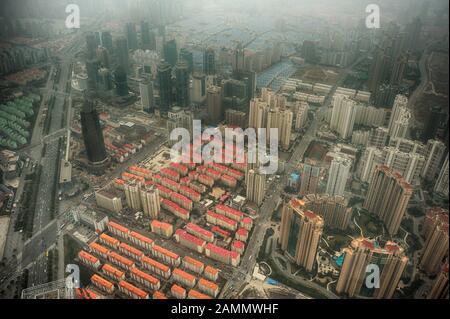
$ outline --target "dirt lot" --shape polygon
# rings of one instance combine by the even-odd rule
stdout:
[[[300,69],[291,77],[303,80],[304,82],[315,83],[321,83],[330,85],[334,85],[339,77],[341,70],[337,68],[318,66],[307,66]]]

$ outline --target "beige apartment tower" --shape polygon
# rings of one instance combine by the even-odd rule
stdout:
[[[337,293],[346,295],[351,298],[356,296],[376,298],[377,299],[388,299],[392,297],[408,262],[408,258],[406,257],[403,249],[398,244],[388,241],[382,249],[375,241],[364,238],[359,238],[352,241],[350,247],[344,249],[345,256],[340,275],[338,280],[336,289]],[[370,278],[366,281],[368,275],[373,273],[373,270],[368,271],[368,265],[374,265],[378,266],[379,272],[379,288],[367,284],[372,282]]]
[[[305,268],[308,271],[312,271],[314,266],[318,247],[322,235],[324,223],[322,217],[311,211],[302,209],[303,204],[301,200],[294,198],[284,205],[282,213],[280,242],[281,248],[297,265]]]
[[[140,190],[141,202],[144,214],[149,217],[153,219],[158,219],[159,214],[160,210],[160,201],[159,190],[153,185],[146,185]]]
[[[399,228],[410,198],[413,192],[411,185],[405,181],[401,175],[385,165],[381,165],[376,167],[371,180],[364,204],[364,208],[370,212],[376,214],[384,223],[390,235],[395,235]]]

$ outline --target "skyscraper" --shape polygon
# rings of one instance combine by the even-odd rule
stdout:
[[[352,163],[350,159],[342,156],[337,156],[332,160],[329,172],[328,182],[326,188],[326,193],[332,196],[337,195],[341,196],[344,195],[345,188],[349,177]]]
[[[164,54],[164,58],[169,65],[173,67],[176,65],[178,59],[177,46],[176,41],[174,40],[170,40],[166,42],[165,41],[163,48]]]
[[[88,60],[95,59],[96,55],[96,50],[98,46],[98,44],[96,38],[94,34],[90,32],[86,34],[86,38],[87,52],[86,59]]]
[[[180,61],[184,61],[187,64],[189,73],[192,73],[194,68],[194,62],[193,53],[186,48],[181,48],[180,51],[179,55],[179,59]]]
[[[247,183],[246,188],[246,192],[247,200],[256,204],[261,205],[264,199],[265,193],[266,180],[264,174],[260,174],[251,168],[247,173],[246,182]]]
[[[353,240],[350,247],[344,249],[344,260],[337,284],[336,289],[337,293],[346,295],[351,298],[356,296],[371,297],[378,299],[387,299],[392,298],[408,262],[408,258],[405,254],[403,248],[394,242],[388,241],[382,249],[376,242],[366,238],[359,238]],[[380,272],[379,288],[367,285],[369,272],[367,269],[368,265],[377,265]]]
[[[193,72],[195,73],[192,76],[191,100],[194,103],[200,104],[203,103],[207,95],[206,78],[204,74],[197,73]]]
[[[423,232],[426,239],[422,252],[420,263],[419,267],[430,275],[435,275],[439,273],[444,262],[448,258],[449,252],[449,211],[438,207],[436,207],[428,210],[424,221]]]
[[[408,102],[408,98],[403,95],[397,95],[394,102],[391,115],[388,126],[389,136],[392,138],[403,138],[407,136],[408,129],[410,117],[411,117],[410,112],[407,108]]]
[[[88,80],[87,85],[89,90],[94,90],[97,88],[98,80],[98,63],[96,59],[91,59],[86,61],[86,69],[88,77]]]
[[[301,177],[301,183],[300,190],[299,194],[302,195],[313,194],[317,193],[320,174],[320,167],[305,163],[302,170]]]
[[[333,104],[332,115],[330,125],[331,130],[337,132],[341,138],[346,139],[350,137],[353,131],[356,113],[356,105],[354,101],[350,99],[343,95],[335,95],[333,100]]]
[[[186,108],[190,106],[190,83],[189,68],[187,63],[183,61],[178,61],[175,67],[175,80],[176,102],[177,106]]]
[[[138,49],[138,41],[136,29],[136,25],[135,24],[130,22],[131,23],[127,23],[125,27],[125,33],[127,41],[128,47],[129,49],[134,50]]]
[[[120,96],[125,96],[129,94],[129,90],[128,86],[127,75],[124,69],[120,66],[114,71],[114,82],[116,90],[116,94]]]
[[[167,113],[173,102],[172,82],[171,67],[166,61],[162,61],[158,66],[158,79],[159,87],[160,105],[160,109],[163,113]]]
[[[371,213],[376,214],[384,223],[390,235],[395,235],[399,228],[410,198],[413,192],[411,185],[405,181],[403,177],[397,172],[385,165],[381,165],[376,168],[371,180],[363,207]]]
[[[313,212],[308,210],[302,210],[300,200],[293,198],[289,202],[284,204],[282,214],[280,236],[280,240],[281,249],[298,265],[302,267],[309,272],[313,270],[316,259],[317,249],[321,239],[324,223],[322,218]]]
[[[430,140],[427,142],[426,151],[427,157],[421,176],[425,178],[427,181],[431,181],[435,180],[439,172],[440,167],[438,166],[441,164],[445,154],[446,148],[445,144],[440,141],[436,140]]]
[[[141,44],[142,49],[147,50],[154,50],[154,34],[153,35],[153,40],[150,32],[151,32],[149,28],[149,23],[145,21],[141,21],[140,25],[141,37]]]
[[[215,62],[215,52],[212,48],[208,48],[204,51],[203,56],[203,72],[207,75],[214,75],[216,71]]]
[[[86,94],[83,107],[80,113],[81,119],[81,125],[83,138],[88,160],[92,164],[101,164],[107,161],[107,155],[104,143],[103,133],[101,128],[98,114],[95,108],[94,102],[92,98]]]
[[[107,49],[110,54],[114,53],[113,52],[113,42],[111,33],[109,31],[105,31],[101,33],[101,45]]]
[[[128,48],[127,39],[123,37],[119,37],[121,38],[117,38],[115,42],[116,46],[116,53],[118,61],[118,65],[122,67],[125,72],[127,73],[129,69],[129,63]]]
[[[144,111],[149,112],[153,111],[154,105],[153,88],[153,84],[151,81],[145,80],[139,84],[140,90],[141,100],[142,106]]]
[[[446,158],[442,167],[439,174],[438,178],[434,187],[434,192],[440,195],[448,198],[449,196],[449,155],[447,154]]]
[[[441,271],[435,280],[431,289],[427,296],[427,299],[449,299],[449,264],[450,263],[446,262]]]
[[[223,118],[224,113],[222,103],[222,91],[221,87],[215,86],[210,86],[207,90],[207,106],[208,116],[211,122],[216,124],[222,120]]]
[[[313,41],[306,40],[303,42],[302,49],[302,56],[308,64],[309,63],[314,63],[318,62],[318,59],[316,47],[316,43]]]

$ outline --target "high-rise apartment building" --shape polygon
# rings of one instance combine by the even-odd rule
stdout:
[[[341,138],[346,139],[350,137],[353,131],[356,113],[356,105],[354,101],[343,95],[335,95],[333,101],[333,106],[331,119],[330,124],[330,129],[338,133]]]
[[[440,141],[436,140],[428,140],[426,147],[426,159],[421,176],[428,181],[434,181],[439,172],[439,166],[442,162],[446,151],[446,145]]]
[[[427,299],[449,299],[449,263],[447,262],[442,268],[441,272],[439,274],[435,280],[431,289],[427,296]]]
[[[247,200],[256,204],[261,205],[264,199],[266,188],[266,182],[265,175],[257,172],[257,170],[250,169],[247,173],[246,180],[246,192]]]
[[[365,238],[359,238],[353,240],[350,247],[344,249],[345,256],[337,284],[336,289],[337,293],[346,295],[351,298],[357,296],[366,297],[370,297],[378,299],[388,299],[392,298],[401,277],[408,263],[408,258],[405,254],[404,249],[394,242],[388,241],[382,249],[376,241]],[[380,272],[379,288],[370,285],[371,280],[366,280],[371,271],[367,270],[369,265],[377,265]]]
[[[128,182],[124,184],[124,191],[126,199],[126,202],[129,208],[134,211],[141,211],[142,209],[141,199],[140,195],[141,189],[141,183],[138,181],[128,181]]]
[[[376,214],[384,223],[390,235],[395,235],[400,227],[400,224],[405,213],[409,200],[413,193],[413,189],[410,184],[405,181],[401,174],[384,165],[381,165],[376,167],[372,177],[363,207],[371,213]]]
[[[224,115],[223,113],[222,92],[222,88],[218,86],[210,86],[207,90],[207,104],[208,116],[211,122],[213,123],[217,123],[221,121],[222,121]]]
[[[330,166],[328,180],[326,188],[326,193],[332,196],[338,195],[340,196],[344,195],[345,188],[350,174],[350,170],[352,165],[352,161],[348,158],[341,156],[336,156],[332,161]]]
[[[434,187],[434,192],[448,198],[449,196],[449,155],[447,154],[446,158],[442,167],[441,168],[440,172]]]
[[[423,232],[424,236],[426,239],[422,252],[419,267],[430,275],[435,275],[439,273],[444,262],[448,258],[449,252],[449,211],[437,207],[428,210],[424,221]]]
[[[300,190],[299,194],[302,195],[313,194],[317,193],[318,189],[318,185],[320,176],[320,167],[316,166],[312,164],[304,163],[303,166],[301,174],[301,183]]]
[[[330,196],[326,194],[318,195],[320,194],[311,194],[304,196],[301,202],[305,210],[310,210],[318,214],[322,217],[324,221],[324,225],[333,228],[342,230],[346,230],[348,226],[352,216],[352,209],[348,205],[348,201],[342,196]]]
[[[394,101],[394,105],[393,106],[391,115],[388,126],[389,136],[392,138],[402,138],[407,137],[411,115],[410,111],[407,108],[408,102],[408,98],[403,95],[397,95]]]
[[[280,239],[279,239],[281,248],[286,254],[291,259],[298,265],[302,267],[307,271],[312,271],[315,264],[317,249],[321,239],[324,223],[323,218],[309,210],[303,210],[302,205],[300,200],[293,198],[289,202],[284,204],[282,212],[281,228]]]
[[[140,197],[143,210],[144,214],[149,217],[153,219],[157,219],[160,211],[160,201],[159,190],[153,185],[146,185],[141,188],[140,193]]]

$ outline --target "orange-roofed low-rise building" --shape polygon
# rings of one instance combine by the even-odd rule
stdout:
[[[183,268],[190,271],[195,273],[200,274],[204,271],[205,266],[204,263],[189,256],[185,256],[182,260],[182,264]]]
[[[114,252],[110,252],[108,256],[108,260],[115,265],[125,269],[129,269],[132,267],[134,267],[135,263],[131,260],[118,254]]]
[[[204,271],[204,277],[208,279],[209,280],[213,281],[217,281],[218,279],[219,274],[219,270],[211,266],[206,266],[205,270]]]
[[[208,242],[213,242],[214,240],[214,234],[211,232],[193,223],[188,223],[186,226],[185,230],[190,234],[191,234]]]
[[[89,245],[91,252],[101,257],[106,259],[108,254],[110,250],[107,248],[95,242],[93,242],[90,244]]]
[[[210,243],[206,245],[205,250],[206,256],[207,256],[213,259],[233,266],[237,266],[240,262],[240,254],[234,251],[230,251],[224,248],[217,246],[213,244]]]
[[[175,238],[177,242],[186,247],[196,251],[199,253],[203,253],[204,247],[206,245],[206,241],[204,241],[204,240],[187,233],[185,230],[179,229],[175,232]]]
[[[100,242],[105,245],[109,247],[114,249],[118,249],[120,242],[119,240],[104,233],[102,233],[99,237]]]
[[[169,238],[173,235],[173,225],[168,223],[161,222],[157,220],[153,220],[150,224],[151,231],[154,233],[164,237]]]
[[[142,251],[136,248],[125,243],[121,243],[119,246],[119,251],[125,255],[132,258],[136,260],[140,260],[144,254]]]
[[[222,227],[229,230],[234,231],[237,229],[238,223],[234,220],[227,217],[223,215],[215,213],[211,211],[208,211],[206,215],[206,219],[208,223]]]
[[[212,299],[211,297],[205,294],[198,292],[197,290],[191,289],[188,294],[188,299]]]
[[[159,291],[155,291],[152,296],[153,299],[157,299],[162,300],[168,299],[166,295],[163,292]]]
[[[161,285],[160,284],[160,280],[135,267],[134,267],[130,269],[130,277],[137,282],[144,286],[153,290],[159,290]]]
[[[152,248],[152,256],[161,260],[165,263],[172,266],[177,267],[180,265],[181,261],[181,257],[177,254],[173,252],[158,245],[154,245]]]
[[[149,299],[149,293],[131,284],[126,281],[120,281],[118,285],[120,291],[124,294],[133,299]]]
[[[173,271],[172,276],[173,280],[178,283],[186,287],[192,288],[195,286],[196,282],[196,277],[176,267]]]
[[[108,224],[108,230],[113,234],[125,239],[128,239],[128,234],[129,236],[130,230],[129,229],[115,222],[111,221]]]
[[[162,277],[167,280],[171,275],[171,271],[170,267],[149,257],[145,256],[144,256],[141,261],[143,268],[150,271],[152,273]]]
[[[129,235],[129,240],[134,244],[141,248],[146,249],[144,250],[150,251],[150,250],[153,245],[153,240],[141,234],[134,231],[131,231]]]
[[[200,278],[198,282],[198,286],[197,286],[201,293],[202,292],[207,294],[210,296],[215,297],[213,298],[217,297],[220,291],[219,286],[216,284],[210,281],[203,278]]]
[[[182,287],[176,284],[173,284],[170,291],[172,296],[178,299],[185,299],[187,296],[187,290]]]
[[[248,240],[249,232],[249,231],[243,228],[241,228],[236,231],[236,239],[241,240],[239,241],[246,242]]]
[[[96,274],[94,274],[91,278],[91,283],[99,289],[104,292],[111,294],[114,292],[114,286],[111,282]]]
[[[85,264],[97,269],[101,266],[100,260],[96,257],[82,250],[78,253],[78,258]]]
[[[112,278],[116,280],[124,280],[125,278],[125,272],[124,272],[109,264],[104,264],[102,268],[102,273],[107,277]]]

